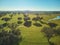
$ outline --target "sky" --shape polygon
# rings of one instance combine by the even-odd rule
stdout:
[[[60,0],[0,0],[0,11],[10,11],[19,10],[24,11],[25,10],[38,11],[60,11]]]

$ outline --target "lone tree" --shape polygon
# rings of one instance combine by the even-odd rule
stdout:
[[[50,45],[54,45],[55,44],[51,42],[50,39],[53,35],[54,33],[55,35],[54,29],[47,27],[42,27],[44,28],[40,31],[44,33],[47,38],[48,41]]]
[[[30,21],[25,21],[24,26],[29,27],[30,27],[32,22]]]

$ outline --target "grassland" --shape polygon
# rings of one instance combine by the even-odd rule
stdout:
[[[39,23],[43,25],[41,27],[37,27],[33,25],[35,22],[36,21],[32,21],[32,19],[33,18],[37,16],[33,14],[29,14],[29,16],[31,19],[31,20],[28,20],[33,22],[32,23],[31,27],[27,27],[23,25],[24,23],[24,21],[23,17],[24,18],[23,14],[16,14],[14,15],[13,15],[12,19],[6,22],[8,23],[16,23],[17,25],[18,17],[22,17],[22,19],[21,21],[23,22],[22,24],[19,24],[19,26],[17,28],[21,30],[22,39],[22,43],[21,41],[20,45],[49,45],[47,38],[43,35],[45,34],[41,32],[41,29],[45,26],[49,27],[48,26],[48,25],[40,23],[39,21]],[[43,17],[44,22],[48,22],[48,20],[53,18],[59,15],[60,15],[60,14],[56,15],[58,14],[54,15],[56,14],[52,14],[50,15],[40,15],[40,17]],[[55,43],[53,44],[60,45],[60,36],[55,36],[51,38],[50,41],[53,42]],[[11,17],[9,15],[11,14],[8,14],[0,18],[0,25],[1,24],[5,23],[5,21],[2,21],[1,19],[5,17]],[[60,20],[53,20],[55,21],[50,21],[57,24],[58,24],[57,28],[58,27],[60,26]],[[6,27],[3,29],[8,30],[10,30]]]

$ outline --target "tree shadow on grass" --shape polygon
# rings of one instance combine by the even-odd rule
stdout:
[[[22,24],[22,21],[19,21],[16,23],[21,24]]]
[[[20,17],[18,17],[18,20],[22,20],[22,18]]]
[[[40,20],[39,22],[43,24],[46,24],[46,22]]]
[[[36,27],[40,27],[43,26],[39,23],[35,23],[32,25],[38,26]]]

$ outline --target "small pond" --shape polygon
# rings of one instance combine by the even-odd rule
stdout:
[[[49,21],[56,20],[60,19],[60,16],[56,16],[55,18],[47,20]]]

